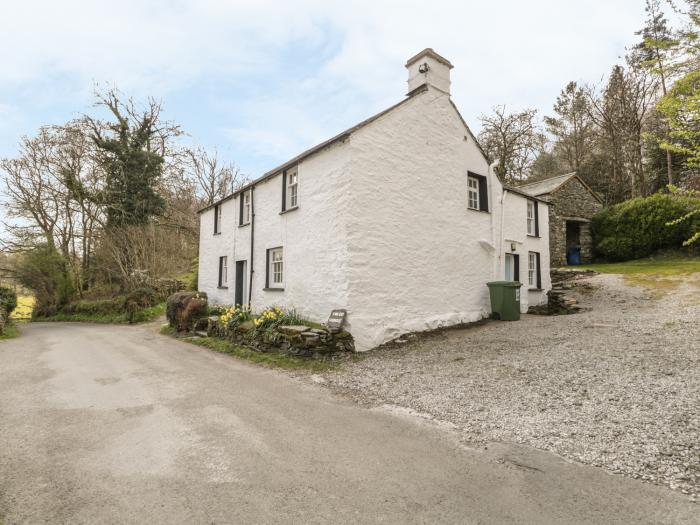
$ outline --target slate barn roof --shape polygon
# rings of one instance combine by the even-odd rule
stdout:
[[[573,172],[556,176],[535,182],[522,184],[518,186],[519,190],[533,196],[541,196],[553,193],[573,178],[577,179],[598,201],[602,202],[602,200],[598,194],[594,191],[578,176],[576,172]]]
[[[575,171],[571,173],[565,174],[530,183],[526,183],[518,186],[521,190],[533,195],[542,195],[551,193],[557,189],[566,182],[576,175]]]

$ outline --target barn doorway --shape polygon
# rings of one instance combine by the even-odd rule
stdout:
[[[577,265],[581,264],[581,223],[576,221],[566,221],[566,256],[568,265]]]

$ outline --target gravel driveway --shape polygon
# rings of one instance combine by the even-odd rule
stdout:
[[[464,443],[483,444],[494,441],[525,444],[616,473],[667,486],[695,499],[699,494],[700,473],[700,274],[679,283],[665,283],[663,296],[656,290],[626,286],[620,276],[599,275],[581,280],[571,293],[589,310],[575,315],[554,317],[528,316],[516,323],[491,321],[471,328],[442,331],[372,353],[316,380],[364,405],[406,408],[453,428]]]

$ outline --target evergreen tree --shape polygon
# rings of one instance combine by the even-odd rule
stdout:
[[[631,65],[645,68],[657,77],[663,96],[667,95],[669,84],[674,71],[673,57],[677,50],[679,42],[673,35],[668,25],[666,17],[661,9],[659,0],[646,0],[646,8],[647,18],[644,27],[635,34],[641,36],[643,41],[636,45],[628,59]],[[671,150],[666,148],[666,171],[669,184],[674,184],[673,160]],[[658,143],[668,139],[668,124],[659,130],[660,134],[655,135]]]
[[[102,168],[105,178],[105,186],[98,197],[105,209],[107,218],[106,224],[107,228],[146,224],[151,218],[161,215],[165,209],[165,199],[159,194],[157,187],[163,173],[164,159],[162,151],[157,150],[159,139],[159,106],[152,102],[147,109],[142,112],[136,111],[131,102],[122,103],[114,91],[100,97],[99,105],[108,109],[115,120],[108,122],[99,122],[89,119],[92,124],[92,138],[97,148],[98,161]]]
[[[594,138],[594,124],[590,116],[590,105],[584,91],[574,82],[569,82],[559,95],[554,105],[554,111],[557,117],[545,117],[544,119],[548,132],[553,135],[555,139],[554,152],[568,171],[580,172],[583,165],[590,156]]]

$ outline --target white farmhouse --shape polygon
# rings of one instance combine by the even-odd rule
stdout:
[[[428,48],[407,61],[409,93],[401,102],[285,162],[200,213],[199,287],[216,304],[249,304],[254,311],[272,305],[293,307],[311,320],[324,321],[333,309],[347,309],[347,329],[354,335],[356,348],[364,351],[409,332],[476,321],[491,314],[487,282],[495,280],[521,280],[521,309],[544,302],[550,285],[548,203],[502,184],[450,97],[450,62]]]

